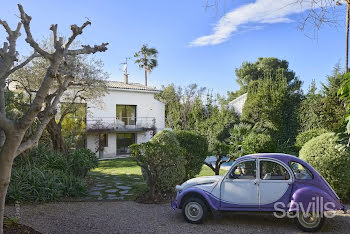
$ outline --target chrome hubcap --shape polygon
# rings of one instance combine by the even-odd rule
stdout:
[[[192,221],[199,221],[203,214],[203,210],[201,206],[201,205],[196,202],[190,202],[186,205],[185,209],[185,213],[187,218]]]
[[[299,221],[304,227],[309,228],[314,228],[318,226],[321,221],[321,218],[319,214],[307,213],[299,213],[298,217]]]

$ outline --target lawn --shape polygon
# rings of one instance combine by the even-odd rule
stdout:
[[[141,168],[130,158],[125,158],[121,159],[105,160],[99,162],[99,167],[96,168],[90,171],[88,175],[88,178],[90,182],[89,195],[88,199],[98,200],[111,199],[119,199],[123,200],[128,199],[134,199],[140,194],[146,191],[147,187],[145,182],[142,177]],[[198,176],[203,176],[214,175],[213,171],[207,166],[203,165],[203,168]],[[227,171],[223,170],[220,170],[220,174],[223,174]]]

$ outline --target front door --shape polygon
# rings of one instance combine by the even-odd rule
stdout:
[[[135,133],[117,133],[117,154],[129,154],[130,152],[129,146],[137,142],[136,141]]]
[[[256,178],[257,170],[257,160],[247,160],[234,165],[230,172],[223,181],[221,185],[221,208],[258,208],[259,206],[258,186]]]
[[[289,171],[285,166],[280,163],[273,160],[265,159],[261,159],[259,162],[259,169],[260,173],[259,177],[260,201],[260,208],[263,210],[273,210],[276,201],[281,202],[285,204],[285,207],[289,203],[290,199],[291,187],[293,180],[292,176]]]

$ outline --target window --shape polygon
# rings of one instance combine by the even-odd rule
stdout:
[[[99,139],[99,143],[100,147],[108,147],[108,134],[100,134]]]
[[[260,161],[260,179],[265,180],[289,180],[290,178],[290,176],[287,170],[281,165],[275,162],[269,161]]]
[[[130,153],[130,151],[129,146],[135,143],[136,143],[136,137],[135,133],[117,133],[117,154],[126,154]]]
[[[127,125],[135,125],[136,123],[136,106],[134,105],[116,105],[116,115],[117,119],[124,122],[126,126]]]
[[[245,179],[254,180],[256,177],[256,161],[248,161],[240,163],[233,168],[230,174],[230,178],[233,179]]]
[[[299,180],[312,180],[313,178],[313,176],[309,169],[308,169],[301,164],[293,161],[291,161],[290,163],[289,161],[289,166],[292,170],[296,179]]]

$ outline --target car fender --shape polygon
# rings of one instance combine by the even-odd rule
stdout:
[[[215,197],[211,194],[210,193],[199,188],[193,187],[186,189],[179,194],[177,200],[177,208],[181,209],[183,204],[188,197],[196,196],[201,198],[205,201],[208,206],[208,208],[215,210],[218,210],[219,204],[219,199]]]
[[[306,210],[320,212],[326,211],[339,210],[343,208],[339,200],[333,199],[335,198],[317,187],[309,185],[310,186],[304,186],[295,190],[292,195],[290,204],[289,211],[293,212],[304,211],[308,211]]]

